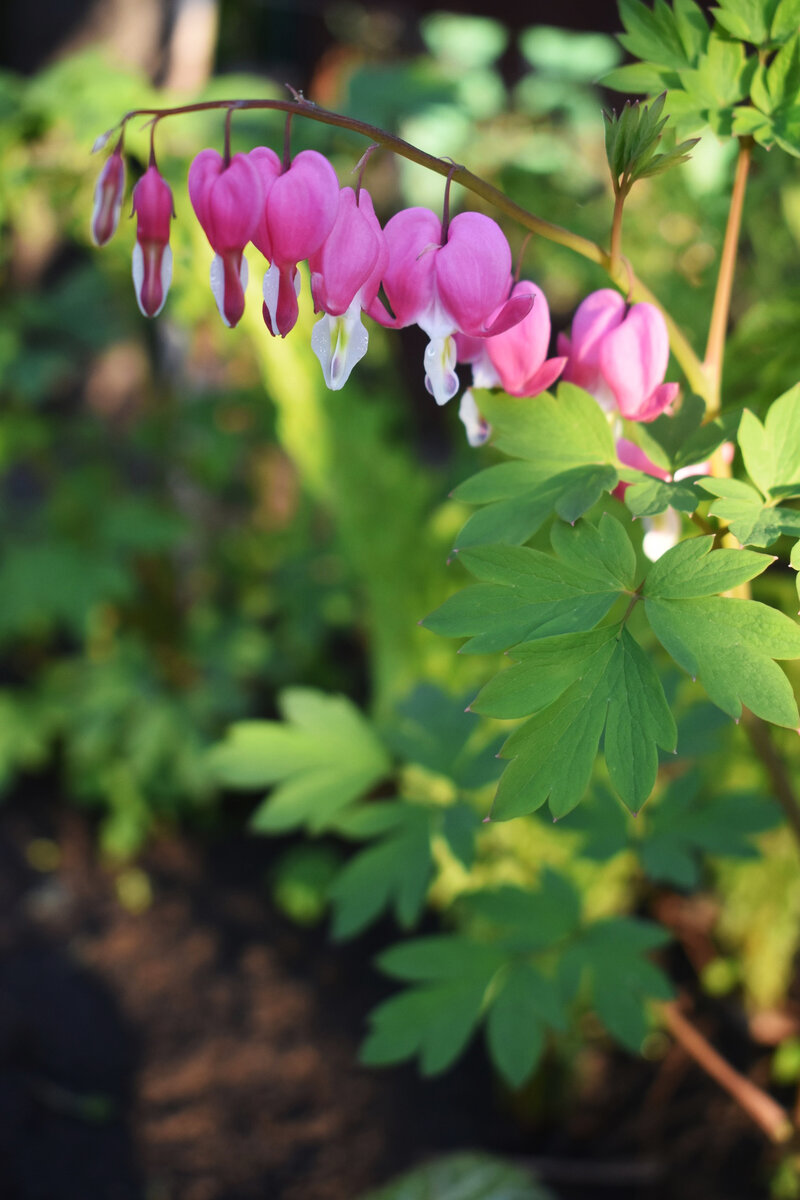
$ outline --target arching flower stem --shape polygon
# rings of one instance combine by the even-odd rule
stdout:
[[[368,123],[321,108],[304,98],[294,100],[270,99],[246,100],[216,100],[162,109],[147,108],[132,110],[122,118],[121,125],[138,116],[157,116],[160,120],[167,117],[225,108],[229,109],[282,111],[348,130],[366,137],[379,146],[443,176],[448,176],[532,233],[569,249],[604,269],[623,292],[629,291],[628,273],[622,261],[613,262],[610,254],[590,239],[536,216],[517,204],[498,189],[465,168],[428,154],[402,139]],[[709,404],[711,400],[711,384],[703,364],[682,331],[647,287],[633,275],[630,300],[655,303],[665,315],[672,351],[683,370],[691,389]]]

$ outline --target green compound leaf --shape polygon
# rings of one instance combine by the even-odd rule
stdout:
[[[778,494],[783,498],[793,495],[800,495],[800,383],[773,402],[768,411],[763,425],[751,411],[745,410],[741,417],[738,438],[746,468],[750,477],[766,498]]]
[[[409,989],[387,1000],[370,1013],[371,1031],[361,1048],[360,1059],[363,1064],[375,1066],[392,1064],[419,1055],[421,1074],[433,1075],[443,1072],[460,1056],[475,1031],[480,1020],[489,979],[469,975],[463,979]]]
[[[721,26],[733,37],[760,46],[769,40],[772,20],[778,5],[778,0],[720,0],[720,6],[710,9]]]
[[[619,0],[619,11],[626,33],[619,36],[620,43],[635,57],[649,63],[676,68],[686,67],[692,62],[691,52],[697,45],[702,33],[691,5],[680,4],[681,16],[680,23],[675,14],[663,0],[657,0],[652,10],[639,0]]]
[[[593,628],[609,610],[617,598],[634,587],[635,553],[622,524],[605,514],[596,526],[582,520],[574,528],[558,523],[552,529],[551,540],[556,556],[526,547],[486,546],[460,552],[459,561],[481,582],[452,596],[422,623],[432,631],[447,636],[471,638],[462,649],[469,653],[494,652],[536,638]]]
[[[657,479],[648,479],[634,483],[626,489],[624,500],[626,505],[634,515],[640,517],[660,514],[670,507],[682,512],[690,513],[695,511],[702,498],[691,481],[668,482]]]
[[[783,534],[794,536],[800,535],[800,512],[786,507],[765,504],[760,494],[751,486],[741,480],[706,478],[697,481],[699,486],[719,498],[711,505],[710,514],[728,523],[731,531],[743,545],[767,547]]]
[[[578,804],[588,786],[601,735],[606,729],[605,758],[614,787],[628,807],[637,811],[652,791],[658,767],[657,745],[672,751],[678,734],[657,675],[644,653],[624,627],[597,631],[608,635],[579,667],[581,673],[556,701],[535,715],[509,737],[501,753],[512,761],[501,778],[490,816],[498,821],[533,812],[547,800],[554,818],[562,817]]]
[[[679,600],[715,595],[752,579],[763,572],[776,559],[752,551],[724,549],[712,550],[714,536],[702,536],[686,539],[670,549],[651,566],[642,591],[645,597]]]
[[[800,628],[785,615],[758,602],[717,597],[681,600],[646,597],[645,608],[653,631],[678,664],[694,678],[699,678],[711,700],[732,717],[739,719],[743,704],[766,721],[794,729],[798,724],[798,712],[791,685],[774,659],[800,658]],[[737,555],[745,551],[730,551]]]
[[[458,900],[459,907],[465,911],[483,935],[488,935],[508,953],[527,953],[548,950],[572,935],[579,926],[581,913],[580,900],[572,884],[562,875],[551,869],[545,869],[540,877],[538,891],[531,891],[511,884],[464,894]],[[543,1008],[540,1014],[558,1029],[563,1018],[551,1015]]]
[[[232,725],[225,740],[210,751],[211,771],[218,782],[231,788],[254,789],[277,784],[270,796],[254,813],[250,824],[256,832],[275,833],[303,827],[314,834],[330,827],[344,809],[366,793],[389,772],[392,763],[369,723],[354,705],[343,696],[331,696],[309,689],[298,688],[285,690],[278,699],[285,721],[248,721]]]
[[[648,951],[659,948],[669,940],[669,934],[652,923],[629,917],[616,917],[594,923],[585,929],[563,956],[560,967],[565,995],[575,994],[582,978],[588,977],[594,1007],[602,1022],[613,1036],[632,1052],[638,1053],[648,1029],[645,1005],[646,999],[668,1000],[674,995],[671,985],[662,971],[646,957]]]
[[[569,634],[543,639],[514,647],[510,654],[516,665],[500,673],[487,683],[470,706],[470,710],[479,714],[502,719],[512,719],[527,716],[550,705],[584,672],[596,652],[600,651],[617,633],[616,627],[605,627],[592,631]]]
[[[513,965],[504,978],[500,989],[494,997],[487,1017],[486,1032],[490,1057],[510,1087],[517,1089],[529,1078],[539,1061],[545,1045],[546,1029],[541,1020],[537,998],[548,984],[541,975],[525,963],[520,962]],[[554,984],[549,984],[554,1000],[557,1004],[557,992]]]
[[[553,513],[572,523],[618,482],[614,441],[604,414],[592,397],[572,385],[561,384],[555,398],[547,393],[530,401],[482,391],[475,393],[478,406],[493,428],[493,445],[517,461],[502,463],[482,471],[454,490],[454,498],[467,503],[485,505],[467,521],[456,540],[459,548],[495,542],[517,544],[527,541]]]
[[[433,859],[431,849],[431,832],[432,810],[424,806],[407,803],[381,804],[376,803],[366,806],[363,812],[340,818],[335,831],[352,836],[377,836],[376,842],[353,856],[336,877],[328,891],[333,910],[332,936],[338,940],[345,940],[361,932],[389,908],[393,910],[399,925],[405,929],[413,926],[421,914],[433,873]],[[371,832],[362,832],[364,820],[371,824]]]

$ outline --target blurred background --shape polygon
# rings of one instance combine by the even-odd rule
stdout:
[[[158,161],[175,194],[174,280],[165,311],[154,323],[140,317],[129,276],[133,229],[125,206],[117,237],[100,252],[89,243],[93,189],[104,155],[89,156],[94,139],[131,108],[223,97],[284,97],[286,83],[323,106],[373,122],[487,177],[531,210],[606,244],[611,212],[600,110],[623,100],[596,82],[622,60],[615,4],[366,3],[301,0],[10,1],[0,15],[0,787],[0,1166],[11,1198],[347,1200],[432,1151],[472,1146],[537,1158],[560,1196],[631,1195],[700,1195],[726,1163],[726,1197],[759,1195],[736,1164],[755,1160],[750,1138],[714,1091],[692,1090],[679,1063],[661,1072],[595,1048],[566,1074],[559,1068],[522,1101],[502,1094],[477,1049],[451,1077],[423,1086],[409,1068],[381,1077],[355,1067],[362,1017],[382,988],[367,964],[388,930],[333,952],[319,924],[325,886],[345,853],[335,847],[248,838],[242,832],[260,797],[220,792],[206,754],[234,720],[276,717],[280,690],[298,685],[345,694],[375,721],[390,724],[421,682],[448,703],[477,686],[486,667],[417,627],[452,587],[446,557],[466,513],[447,493],[485,460],[467,447],[454,405],[438,410],[422,386],[423,335],[370,330],[370,352],[341,393],[328,393],[308,344],[313,320],[305,278],[299,325],[285,342],[271,340],[260,319],[260,267],[253,256],[247,314],[234,332],[221,326],[207,282],[211,251],[191,212],[185,184],[189,161],[203,146],[221,146],[223,116],[212,111],[162,123]],[[755,167],[736,293],[726,402],[759,408],[791,385],[800,306],[800,180],[789,158],[761,155]],[[800,893],[789,848],[776,833],[771,863],[721,863],[697,926],[712,994],[743,993],[752,1021],[735,1034],[752,1049],[756,1019],[769,1045],[768,1015],[785,1009],[800,925]],[[701,349],[727,206],[732,150],[705,134],[687,166],[636,187],[627,208],[626,253]],[[508,227],[512,249],[549,299],[556,334],[586,292],[606,284],[597,268]],[[441,179],[377,153],[364,176],[382,221],[406,204],[440,205]],[[296,120],[292,145],[327,153],[345,184],[366,145],[351,133]],[[618,858],[577,869],[599,912],[632,904],[629,867]],[[544,834],[518,829],[486,852],[497,877],[533,877]],[[266,113],[235,116],[234,149],[282,145],[283,120]],[[633,1115],[652,1086],[681,1097],[680,1116],[640,1121]],[[602,1146],[611,1162],[604,1182],[571,1175],[564,1161]],[[135,120],[126,139],[130,182],[147,163],[147,134]],[[697,1141],[697,1119],[718,1105],[721,1119]],[[700,1153],[707,1173],[686,1183],[681,1172]],[[800,1041],[784,1070],[800,1072]],[[455,205],[478,207],[455,188]]]

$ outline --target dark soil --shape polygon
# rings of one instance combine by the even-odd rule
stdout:
[[[271,845],[237,835],[205,842],[187,837],[159,842],[140,862],[152,888],[152,903],[138,914],[119,902],[120,875],[97,864],[91,825],[75,812],[16,802],[0,811],[0,1197],[7,1200],[346,1200],[435,1154],[465,1147],[495,1151],[537,1166],[560,1200],[754,1200],[767,1195],[764,1143],[734,1106],[675,1047],[655,1063],[640,1062],[601,1048],[579,1053],[570,1074],[551,1063],[526,1095],[511,1098],[494,1082],[479,1044],[456,1069],[437,1081],[421,1081],[411,1068],[371,1073],[356,1066],[365,1013],[386,991],[369,960],[393,929],[343,948],[329,947],[322,931],[298,931],[271,907],[263,881]],[[734,1030],[707,1030],[733,1058],[752,1052]],[[61,860],[51,871],[33,869],[52,848],[33,839],[55,841]]]

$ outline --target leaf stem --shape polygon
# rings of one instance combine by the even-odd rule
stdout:
[[[359,134],[402,157],[446,177],[450,172],[455,181],[531,232],[569,249],[604,269],[621,291],[629,291],[630,302],[647,301],[659,307],[667,323],[672,350],[694,392],[710,403],[709,385],[704,366],[685,335],[649,289],[634,275],[629,279],[628,270],[622,261],[612,263],[611,255],[590,239],[541,218],[521,207],[488,182],[461,166],[454,169],[452,163],[429,154],[398,137],[368,123],[321,108],[304,98],[294,100],[267,99],[253,100],[216,100],[163,109],[145,108],[128,111],[120,122],[122,126],[135,117],[156,115],[161,118],[217,109],[234,107],[239,110],[274,110],[298,115]]]
[[[753,139],[746,137],[739,140],[739,150],[713,305],[704,362],[710,390],[706,397],[708,416],[712,418],[719,413],[721,405],[721,385],[725,343],[746,187],[752,155]]]
[[[692,1023],[686,1019],[680,1011],[676,1002],[670,1002],[661,1006],[660,1011],[667,1028],[685,1050],[736,1102],[743,1111],[753,1120],[772,1143],[780,1145],[789,1142],[795,1134],[792,1122],[787,1112],[767,1093],[731,1066],[714,1048]]]
[[[622,225],[624,205],[627,193],[623,185],[615,189],[615,199],[611,232],[609,267],[610,271],[615,270],[622,259]]]

